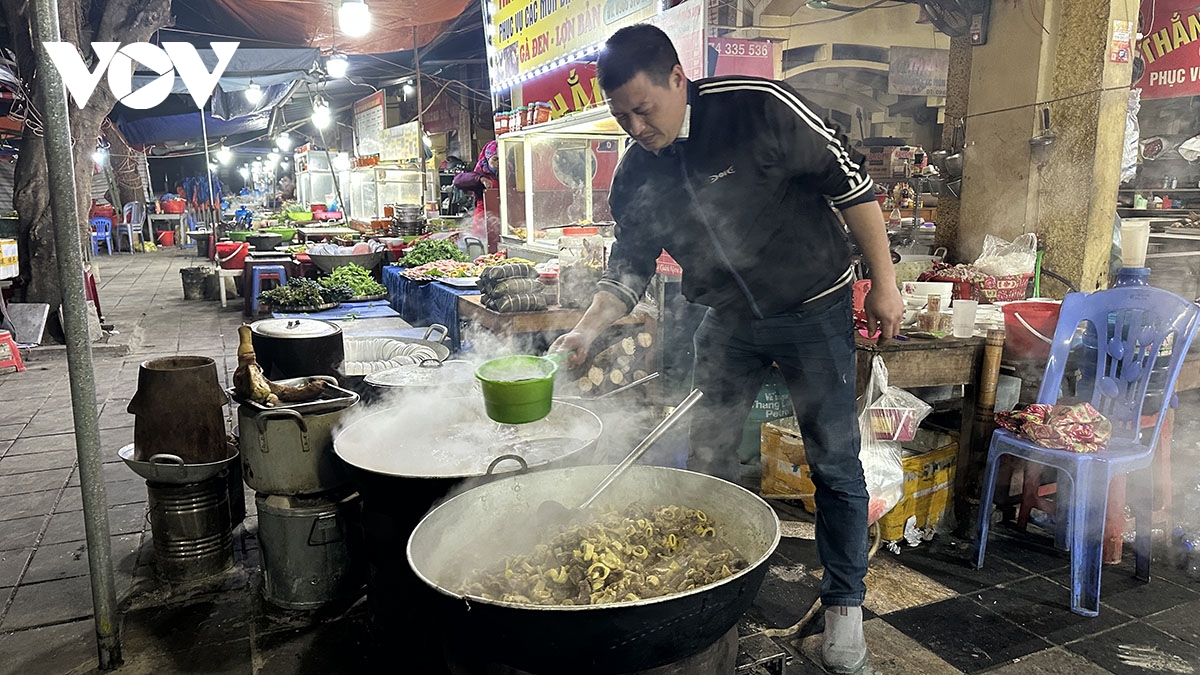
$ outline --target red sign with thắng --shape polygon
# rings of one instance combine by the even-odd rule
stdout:
[[[521,85],[522,101],[527,104],[531,102],[548,102],[552,106],[554,119],[566,113],[580,111],[598,104],[604,101],[598,82],[595,63],[577,62],[565,65],[525,82]]]
[[[1133,86],[1142,90],[1141,97],[1145,99],[1182,97],[1200,95],[1200,11],[1197,0],[1158,0],[1154,3],[1143,3],[1141,13],[1144,36],[1139,42],[1137,49],[1144,63],[1144,72]]]

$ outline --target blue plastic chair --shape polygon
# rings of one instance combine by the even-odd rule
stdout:
[[[1090,393],[1090,403],[1113,423],[1113,434],[1105,449],[1092,454],[1047,449],[1004,429],[994,432],[989,448],[979,511],[974,567],[983,565],[1000,457],[1007,454],[1058,469],[1060,479],[1056,515],[1069,543],[1071,562],[1071,611],[1089,617],[1098,615],[1104,531],[1109,484],[1114,476],[1131,473],[1127,493],[1136,521],[1136,579],[1149,581],[1151,516],[1153,489],[1150,465],[1177,376],[1197,330],[1200,307],[1168,291],[1150,287],[1125,287],[1087,294],[1074,292],[1064,299],[1037,403],[1057,404],[1071,349],[1080,322],[1088,322],[1096,337],[1095,368],[1080,368],[1091,381],[1080,381],[1076,391]],[[1158,416],[1151,433],[1141,427],[1143,407],[1150,378],[1165,340],[1172,339],[1166,372],[1165,395],[1154,398],[1158,409],[1145,413]],[[1063,476],[1070,477],[1070,490],[1064,490]]]
[[[113,225],[112,220],[106,217],[97,217],[88,219],[92,230],[91,242],[94,256],[98,256],[98,244],[102,241],[106,243],[106,251],[108,255],[112,254],[114,245],[113,241],[112,232]]]
[[[279,265],[261,265],[253,267],[250,271],[251,281],[251,293],[250,297],[251,315],[256,316],[259,311],[259,296],[262,292],[262,285],[264,280],[275,280],[279,286],[286,285],[288,279],[286,267]]]

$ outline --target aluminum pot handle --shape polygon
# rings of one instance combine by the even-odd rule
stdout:
[[[329,528],[324,525],[326,522],[333,521],[338,517],[338,512],[319,515],[313,520],[308,539],[308,546],[321,546],[342,541],[343,539],[341,528],[335,525],[332,529],[336,532],[336,536],[331,538],[325,534]]]
[[[486,475],[493,475],[494,469],[502,462],[506,460],[513,460],[519,463],[522,471],[528,470],[528,465],[525,459],[519,455],[513,454],[504,454],[498,456],[490,463],[486,472]]]
[[[439,368],[443,366],[443,362],[435,358],[428,358],[420,360],[418,367],[427,368]]]
[[[430,325],[427,329],[422,339],[429,341],[431,334],[433,334],[436,328],[441,333],[440,337],[432,341],[439,344],[445,341],[448,336],[448,328],[443,325],[434,323]]]
[[[272,419],[286,420],[291,419],[300,427],[303,453],[309,451],[307,436],[308,432],[307,425],[301,414],[291,409],[276,409],[261,412],[253,418],[258,432],[260,451],[264,453],[269,453],[266,440],[266,426],[268,421]]]
[[[148,461],[153,467],[155,475],[159,475],[160,470],[169,467],[177,469],[181,478],[186,472],[185,462],[177,455],[166,453],[159,453],[151,456]]]

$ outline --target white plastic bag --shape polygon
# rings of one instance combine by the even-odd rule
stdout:
[[[872,406],[880,395],[888,389],[886,367],[880,356],[875,356],[872,362],[872,374],[860,408],[859,422],[860,426],[860,461],[863,468],[866,485],[870,498],[868,522],[872,523],[889,511],[903,498],[904,471],[901,463],[902,453],[900,442],[877,440],[872,423]]]
[[[1026,233],[1009,242],[993,235],[985,235],[982,253],[973,265],[985,274],[996,277],[1031,274],[1035,268],[1037,242],[1036,233]]]
[[[1138,115],[1140,108],[1141,89],[1132,89],[1129,93],[1120,178],[1120,183],[1127,183],[1133,180],[1136,176],[1139,154],[1140,126]]]

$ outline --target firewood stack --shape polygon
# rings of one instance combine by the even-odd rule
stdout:
[[[648,375],[653,370],[648,363],[648,357],[654,342],[654,336],[648,332],[640,332],[635,335],[622,338],[596,353],[590,363],[580,369],[581,374],[576,381],[576,388],[579,395],[596,396],[603,394]]]

